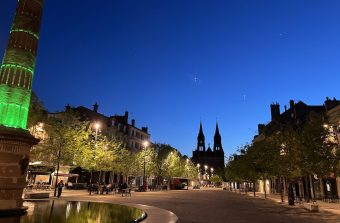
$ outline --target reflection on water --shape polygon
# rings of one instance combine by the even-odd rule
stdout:
[[[23,204],[28,207],[27,214],[20,217],[4,218],[0,218],[0,223],[40,223],[38,222],[47,223],[121,223],[137,222],[141,220],[145,217],[145,213],[141,210],[136,208],[113,204],[88,202],[67,201],[59,200],[53,200],[49,201],[27,202]]]

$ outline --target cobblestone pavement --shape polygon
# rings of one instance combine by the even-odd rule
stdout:
[[[218,189],[202,189],[198,190],[178,191],[156,192],[133,192],[131,197],[122,197],[119,195],[93,195],[89,196],[85,191],[71,191],[65,190],[62,195],[61,199],[74,200],[84,200],[103,201],[115,203],[128,203],[143,204],[157,207],[169,210],[176,214],[179,219],[179,223],[232,223],[289,223],[293,222],[306,223],[340,223],[340,215],[322,210],[317,213],[312,213],[304,209],[300,206],[295,206],[291,207],[286,204],[281,204],[271,199],[264,199],[252,197]]]

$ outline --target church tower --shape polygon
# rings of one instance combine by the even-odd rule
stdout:
[[[205,144],[205,137],[203,133],[202,123],[200,123],[200,127],[199,132],[197,139],[197,146],[196,150],[193,151],[192,161],[198,166],[196,167],[200,167],[200,171],[209,172],[207,173],[211,175],[214,174],[222,174],[225,166],[224,161],[224,152],[222,147],[221,136],[219,130],[218,124],[216,122],[216,128],[214,138],[214,142],[213,149],[210,148],[210,143],[206,151]]]
[[[200,121],[200,128],[199,133],[197,139],[197,151],[201,151],[205,152],[205,137],[203,133],[202,124]]]
[[[219,132],[218,122],[217,124],[216,122],[216,128],[214,138],[214,143],[213,150],[214,152],[219,151],[223,151],[221,140],[221,136]]]

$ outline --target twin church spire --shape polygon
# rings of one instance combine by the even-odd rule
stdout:
[[[201,151],[205,152],[206,151],[205,146],[205,137],[203,131],[202,123],[200,121],[200,126],[199,133],[197,139],[197,151]],[[223,151],[221,140],[221,136],[219,132],[218,122],[217,124],[216,122],[216,126],[214,138],[214,142],[213,151]]]

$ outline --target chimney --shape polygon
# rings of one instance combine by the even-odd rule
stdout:
[[[265,125],[263,124],[258,124],[258,133],[259,135],[263,133],[264,133],[265,127]]]
[[[135,119],[132,119],[131,122],[131,124],[134,128],[135,126]]]
[[[291,100],[289,101],[290,107],[291,108],[295,105],[294,100]]]
[[[142,131],[146,133],[148,133],[148,127],[142,127]]]
[[[336,100],[335,96],[332,101],[329,97],[327,97],[325,102],[324,103],[326,110],[326,111],[330,110],[339,105],[340,105],[340,101]]]
[[[129,115],[128,111],[125,111],[124,119],[126,120],[124,120],[127,125],[128,123],[128,115]]]
[[[69,111],[71,108],[71,107],[68,103],[65,107],[65,111]]]
[[[271,117],[272,121],[274,121],[278,122],[280,117],[280,105],[277,103],[273,104],[275,103],[271,104]]]
[[[97,113],[98,111],[99,104],[98,106],[97,101],[93,106],[93,111]]]

